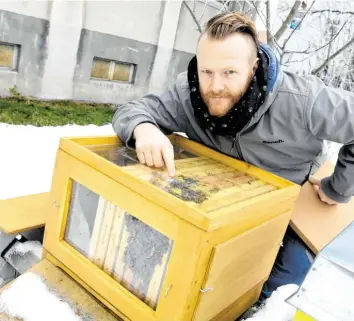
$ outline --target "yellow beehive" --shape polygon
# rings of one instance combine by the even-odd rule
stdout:
[[[117,137],[61,139],[54,172],[51,194],[54,206],[50,211],[46,227],[44,246],[47,259],[61,267],[123,320],[140,321],[181,321],[234,320],[257,300],[263,283],[268,277],[290,218],[290,214],[299,190],[299,186],[255,167],[226,156],[180,136],[172,135],[170,139],[175,148],[176,176],[172,179],[162,170],[141,165],[137,161],[135,152],[124,147]]]

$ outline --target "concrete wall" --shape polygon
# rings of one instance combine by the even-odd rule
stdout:
[[[176,50],[190,53],[195,54],[196,50],[196,45],[200,34],[198,30],[197,31],[197,26],[188,10],[184,4],[182,7],[180,16],[178,24],[178,30],[175,43],[175,48]],[[197,18],[202,17],[200,24],[202,28],[209,18],[210,18],[219,12],[219,9],[213,6],[205,6],[205,4],[201,2],[195,2],[195,13]],[[193,1],[186,1],[192,10],[194,5]]]
[[[74,79],[74,90],[73,99],[109,102],[115,102],[120,103],[142,95],[146,90],[146,85],[149,81],[152,65],[157,47],[154,45],[126,38],[111,35],[94,31],[83,29],[81,33],[79,50],[77,56],[77,61]],[[94,57],[98,57],[107,59],[137,64],[134,84],[128,84],[90,79],[91,69]]]
[[[44,68],[44,72],[42,82],[41,97],[51,99],[71,99],[73,92],[73,79],[76,63],[76,59],[82,26],[85,0],[77,0],[75,1],[54,1],[52,4],[47,49],[48,53]]]
[[[41,98],[58,99],[71,99],[119,103],[138,98],[149,91],[156,89],[162,90],[174,81],[179,73],[185,71],[194,54],[199,33],[195,30],[196,25],[181,0],[165,1],[78,1],[16,1],[0,2],[0,41],[21,45],[19,72],[0,71],[0,95],[6,95],[10,87],[16,85],[22,94]],[[91,70],[94,56],[102,58],[137,64],[134,83],[130,84],[90,79]],[[197,0],[196,5],[196,13],[198,17],[204,12],[201,24],[219,11],[217,5],[207,5]],[[189,5],[193,8],[193,2],[189,0]]]
[[[44,71],[44,65],[47,53],[47,39],[49,24],[47,20],[36,18],[2,10],[0,10],[0,41],[2,42],[20,45],[18,72],[4,70],[0,70],[0,95],[8,95],[8,89],[16,85],[21,93],[28,95],[39,96],[41,89],[41,81]]]
[[[170,62],[167,71],[167,77],[165,82],[165,86],[166,86],[174,81],[180,73],[186,71],[190,60],[193,58],[194,54],[182,51],[176,50],[174,50],[172,54]]]
[[[17,13],[22,15],[29,16],[49,20],[50,18],[51,5],[51,1],[44,1],[23,0],[1,1],[0,2],[0,10],[11,11],[9,12]]]
[[[129,38],[138,41],[157,45],[165,3],[165,1],[86,1],[85,8],[85,19],[83,24],[83,28],[124,38]]]

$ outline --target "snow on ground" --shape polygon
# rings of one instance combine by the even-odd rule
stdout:
[[[48,127],[20,126],[11,125],[0,123],[0,178],[1,182],[0,187],[0,199],[5,199],[25,195],[45,192],[50,190],[52,174],[60,136],[80,136],[103,135],[113,135],[114,133],[111,125],[106,125],[101,127],[93,125],[85,126],[68,125],[61,127]]]
[[[71,125],[60,127],[49,127],[17,126],[0,123],[0,199],[5,199],[25,195],[49,191],[50,188],[56,153],[60,137],[65,136],[79,136],[110,135],[114,134],[112,127],[108,125],[100,127],[92,125],[88,126],[81,126]],[[54,320],[79,321],[79,317],[75,316],[71,308],[49,292],[42,280],[37,276],[31,273],[23,275],[16,280],[8,291],[4,292],[0,299],[3,308],[7,307],[8,311],[14,316],[22,317],[25,321],[37,321],[48,320],[48,315]],[[262,308],[247,321],[291,321],[296,310],[284,302],[298,288],[294,285],[289,285],[278,289]],[[336,161],[337,145],[332,150],[332,161]],[[31,295],[27,294],[30,288]]]
[[[18,242],[6,253],[9,254],[18,254],[23,256],[24,255],[28,253],[33,253],[39,260],[42,256],[42,250],[43,252],[42,244],[38,241],[27,241],[25,242]]]
[[[41,277],[33,273],[25,273],[16,279],[9,289],[4,291],[0,298],[0,306],[2,311],[11,316],[23,319],[23,321],[64,321],[81,321],[82,319],[76,315],[73,309],[68,303],[61,301],[59,297],[49,291],[46,285],[41,278]]]
[[[295,314],[296,309],[284,301],[287,299],[298,290],[298,286],[293,284],[289,284],[281,287],[277,289],[258,311],[249,318],[244,320],[251,321],[292,321]]]

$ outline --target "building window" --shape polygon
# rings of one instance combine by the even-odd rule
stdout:
[[[128,63],[98,58],[95,57],[93,60],[93,63],[91,71],[91,79],[95,79],[102,80],[122,82],[129,83],[133,83],[135,74],[136,66],[135,64]]]
[[[0,42],[0,70],[6,70],[17,71],[18,67],[19,47],[18,45],[9,44]]]

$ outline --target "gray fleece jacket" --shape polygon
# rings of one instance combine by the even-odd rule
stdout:
[[[354,193],[354,95],[350,92],[326,87],[321,80],[314,76],[302,77],[291,72],[279,69],[271,90],[267,95],[266,100],[245,128],[233,139],[213,134],[209,131],[202,129],[194,116],[186,73],[181,74],[174,85],[159,95],[151,94],[118,108],[113,119],[113,127],[118,136],[128,145],[131,141],[134,129],[139,123],[148,122],[171,132],[184,132],[190,138],[218,151],[264,169],[298,184],[305,182],[309,174],[314,172],[323,162],[326,158],[326,140],[344,144],[340,151],[334,173],[321,181],[321,186],[325,194],[330,198],[341,203],[348,202]]]

